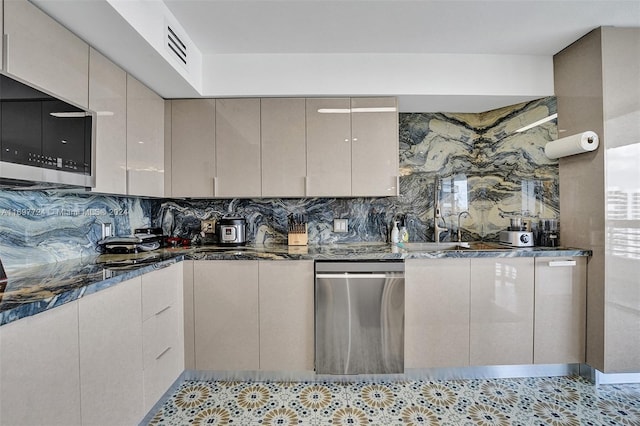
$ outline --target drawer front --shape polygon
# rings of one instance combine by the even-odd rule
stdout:
[[[144,321],[162,312],[170,306],[175,304],[178,299],[178,293],[180,278],[178,275],[179,270],[175,265],[167,268],[152,272],[142,276],[142,319]]]

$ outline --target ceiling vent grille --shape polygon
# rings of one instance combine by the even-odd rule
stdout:
[[[167,24],[166,29],[167,29],[166,34],[166,45],[168,50],[183,66],[187,67],[187,53],[188,53],[186,44],[182,40],[171,27]]]

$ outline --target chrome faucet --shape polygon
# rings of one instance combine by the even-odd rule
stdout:
[[[465,215],[468,217],[470,217],[471,216],[469,212],[467,211],[463,211],[458,214],[457,231],[457,242],[462,242],[461,235],[461,229],[460,224],[461,218],[464,214]]]
[[[446,224],[440,210],[439,198],[440,186],[441,180],[436,176],[434,187],[434,242],[440,242],[440,233],[448,231]],[[439,220],[442,220],[446,227],[441,227],[439,224]]]

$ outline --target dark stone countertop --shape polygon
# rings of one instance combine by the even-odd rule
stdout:
[[[543,247],[521,248],[510,248],[494,243],[470,243],[468,247],[459,246],[455,243],[409,243],[394,245],[382,243],[356,243],[352,244],[306,246],[248,246],[236,247],[210,246],[179,248],[166,248],[144,253],[125,255],[100,255],[26,268],[10,274],[5,288],[0,290],[0,326],[4,324],[48,310],[157,269],[163,268],[184,260],[298,260],[339,261],[368,260],[375,261],[417,259],[498,257],[551,257],[590,256],[592,251],[574,248],[549,248]]]

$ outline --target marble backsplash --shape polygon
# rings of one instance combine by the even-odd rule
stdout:
[[[101,237],[103,223],[112,223],[114,227],[114,234],[123,235],[131,234],[132,229],[151,226],[152,210],[154,203],[147,199],[98,195],[89,193],[80,193],[48,191],[0,191],[0,258],[7,272],[23,267],[82,257],[97,254],[97,242]]]
[[[162,225],[165,232],[189,238],[197,234],[201,220],[218,218],[228,212],[246,217],[248,224],[247,238],[250,243],[285,243],[288,213],[306,214],[309,221],[309,242],[319,244],[387,241],[389,229],[394,219],[404,214],[411,241],[433,241],[433,215],[436,178],[440,179],[438,197],[444,222],[440,225],[450,230],[440,236],[444,240],[456,239],[458,215],[465,210],[470,216],[463,216],[460,221],[462,238],[467,241],[497,241],[499,232],[509,226],[510,217],[519,216],[536,222],[538,218],[559,218],[558,161],[547,159],[543,152],[545,143],[558,138],[555,119],[520,133],[515,130],[556,113],[555,96],[480,114],[445,114],[441,113],[399,114],[400,143],[400,196],[388,198],[182,200],[164,200],[159,208],[153,222]],[[333,218],[349,218],[348,233],[333,233]]]
[[[224,200],[151,199],[65,192],[19,191],[0,191],[0,257],[7,270],[94,254],[101,232],[101,223],[112,222],[117,235],[128,235],[135,228],[161,225],[167,235],[192,238],[198,234],[201,220],[216,218],[229,212],[244,216],[248,223],[247,239],[251,243],[285,243],[288,213],[306,214],[309,221],[309,243],[314,244],[386,241],[392,221],[402,215],[406,215],[410,241],[433,241],[433,211],[436,178],[440,180],[438,195],[444,222],[440,225],[450,230],[442,235],[443,240],[455,239],[459,212],[468,211],[470,216],[460,219],[463,240],[496,240],[499,232],[508,226],[510,217],[518,214],[530,219],[559,217],[558,162],[545,158],[543,150],[545,143],[558,137],[555,119],[523,132],[514,130],[556,113],[556,99],[551,97],[480,114],[450,114],[438,113],[400,114],[400,196],[387,198],[242,199]],[[347,233],[333,233],[333,218],[349,218],[349,228]]]

